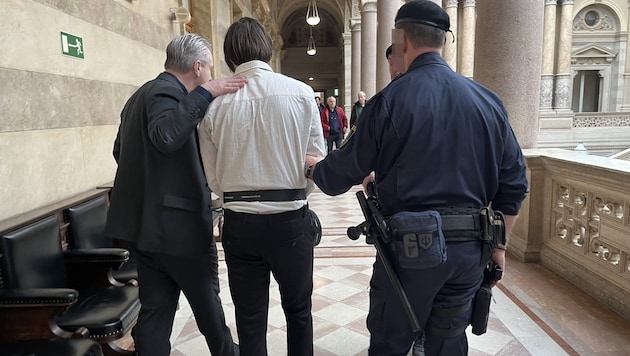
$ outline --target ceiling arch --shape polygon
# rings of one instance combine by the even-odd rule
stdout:
[[[284,48],[297,47],[307,47],[311,28],[305,21],[305,15],[306,9],[298,9],[291,14],[285,21],[280,31],[284,42]],[[333,16],[326,10],[319,8],[319,15],[321,19],[319,24],[312,27],[313,37],[317,46],[326,47],[339,47],[340,32],[338,28],[339,23],[335,23]]]
[[[337,34],[340,34],[344,32],[344,27],[343,23],[344,19],[344,0],[317,0],[317,5],[322,21],[329,21],[334,24],[334,28]],[[309,1],[307,0],[277,0],[278,12],[277,19],[277,23],[280,28],[284,28],[285,23],[290,19],[294,17],[296,12],[302,14],[302,18],[305,22],[305,17]],[[324,11],[327,15],[327,19],[325,20],[322,15]],[[321,21],[320,24],[314,27],[321,26]]]

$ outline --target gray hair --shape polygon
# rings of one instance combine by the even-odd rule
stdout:
[[[182,73],[187,73],[192,67],[194,63],[198,60],[205,66],[209,64],[212,47],[210,43],[204,38],[196,34],[187,34],[174,38],[168,45],[166,51],[167,58],[163,67],[167,70],[173,70]]]

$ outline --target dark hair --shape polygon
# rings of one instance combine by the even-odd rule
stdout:
[[[423,47],[438,48],[442,48],[446,39],[446,32],[441,29],[427,25],[410,22],[404,22],[396,25],[395,29],[402,29],[414,48]]]
[[[271,58],[273,50],[273,45],[271,37],[260,22],[254,18],[244,17],[233,23],[229,28],[225,36],[224,49],[225,60],[232,72],[237,66],[249,61],[258,60],[265,62],[269,62]]]

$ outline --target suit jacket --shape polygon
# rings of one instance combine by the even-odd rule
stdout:
[[[199,88],[189,93],[174,75],[164,72],[155,79],[146,83],[129,99],[121,113],[121,122],[114,146],[113,153],[118,165],[113,188],[105,231],[106,236],[131,242],[140,250],[188,257],[204,255],[213,244],[211,199],[199,154],[196,127],[202,119],[209,104]]]

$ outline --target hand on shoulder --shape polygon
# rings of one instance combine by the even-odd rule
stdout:
[[[240,76],[235,77],[223,78],[212,80],[208,82],[200,85],[205,89],[214,97],[229,93],[235,92],[242,88],[247,82],[247,78]]]

